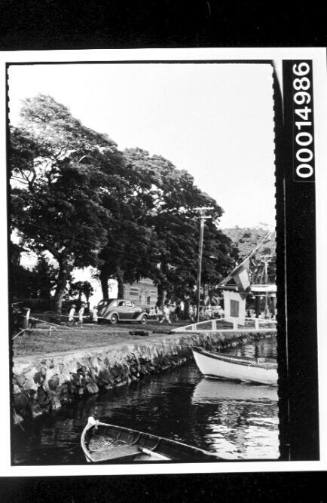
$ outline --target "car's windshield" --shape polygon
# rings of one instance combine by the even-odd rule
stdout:
[[[108,306],[113,307],[117,305],[117,301],[113,299],[114,300],[101,300],[98,305],[98,308],[100,308]]]

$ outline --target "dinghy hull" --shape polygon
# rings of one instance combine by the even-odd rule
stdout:
[[[193,355],[196,363],[201,373],[208,378],[216,378],[250,382],[276,386],[278,377],[277,372],[277,363],[268,362],[262,361],[258,362],[255,360],[242,358],[209,352],[201,348],[193,348]]]

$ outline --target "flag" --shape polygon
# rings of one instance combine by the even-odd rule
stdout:
[[[248,272],[249,266],[249,259],[245,261],[240,264],[242,265],[237,266],[231,274],[231,276],[235,282],[237,286],[240,293],[242,294],[247,293],[250,289],[250,281]]]

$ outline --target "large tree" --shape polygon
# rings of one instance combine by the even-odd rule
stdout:
[[[140,149],[127,149],[123,153],[134,182],[130,206],[136,216],[137,226],[131,244],[130,262],[134,264],[134,278],[138,279],[136,274],[150,276],[159,287],[159,302],[166,294],[181,297],[192,292],[196,283],[199,231],[198,213],[197,208],[205,206],[212,208],[207,212],[212,218],[206,223],[203,265],[203,281],[213,284],[219,281],[232,264],[235,251],[230,241],[217,227],[222,210],[213,198],[203,192],[195,185],[193,177],[187,171],[179,170],[169,161],[158,155],[150,156],[148,152]],[[142,233],[142,226],[147,229],[149,233]],[[139,247],[143,248],[144,253],[140,254]],[[126,246],[129,246],[127,234]]]
[[[57,266],[54,302],[59,313],[73,267],[99,266],[104,298],[107,294],[108,279],[112,274],[119,279],[120,291],[124,282],[137,280],[143,277],[151,277],[158,286],[161,300],[165,294],[182,296],[193,291],[196,283],[199,228],[197,207],[210,206],[211,220],[206,222],[203,262],[203,281],[212,285],[221,280],[233,263],[235,251],[230,241],[217,227],[222,210],[216,202],[196,186],[192,176],[185,171],[179,170],[168,160],[140,149],[129,149],[121,153],[114,142],[107,136],[88,129],[72,116],[67,108],[49,97],[41,95],[26,101],[22,111],[22,121],[18,128],[11,128],[9,158],[12,186],[10,204],[12,228],[20,235],[25,246],[39,255],[46,251],[51,254]]]
[[[51,98],[43,95],[27,100],[22,110],[22,120],[19,128],[11,128],[9,151],[9,162],[12,185],[10,203],[11,225],[22,237],[27,246],[38,254],[48,250],[56,262],[58,271],[54,299],[55,308],[60,312],[63,299],[72,268],[98,264],[99,252],[106,242],[111,216],[103,201],[112,186],[117,186],[117,173],[122,162],[122,158],[114,142],[107,137],[84,127],[77,119],[73,118],[68,109]]]

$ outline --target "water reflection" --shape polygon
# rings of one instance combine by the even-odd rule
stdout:
[[[199,408],[204,407],[209,415],[203,423],[204,437],[209,449],[218,452],[226,459],[277,459],[279,454],[278,405],[278,391],[276,387],[218,380],[210,380],[203,378],[194,389],[192,400],[194,405]],[[262,357],[269,358],[277,358],[277,348],[276,337],[268,339],[263,339],[253,343],[226,349],[224,352],[231,355],[254,358]]]
[[[205,404],[216,403],[221,400],[242,401],[256,401],[261,403],[267,401],[272,401],[276,402],[278,399],[278,395],[277,388],[273,386],[259,385],[219,380],[207,379],[203,378],[195,387],[192,399],[193,404]]]
[[[258,358],[258,357],[271,358],[277,358],[277,345],[276,336],[272,336],[269,338],[261,339],[255,342],[237,346],[234,348],[227,348],[222,352],[232,355],[243,357]]]
[[[277,389],[273,387],[221,381],[212,381],[203,378],[194,389],[192,400],[193,404],[198,410],[198,417],[202,419],[200,427],[203,431],[203,434],[208,450],[219,452],[221,456],[227,459],[277,459],[279,454],[278,445],[278,398]]]
[[[12,447],[14,464],[79,464],[84,462],[80,445],[80,435],[89,415],[93,415],[104,421],[174,439],[214,452],[227,459],[276,459],[278,455],[278,412],[277,389],[272,387],[220,381],[210,381],[203,379],[195,365],[193,363],[157,376],[150,376],[137,383],[79,401],[72,407],[65,407],[51,416],[39,418],[23,432],[18,429],[14,431]],[[273,356],[275,340],[260,341],[259,350],[252,347],[243,348],[243,355],[248,356],[250,351],[265,352],[267,356]]]

